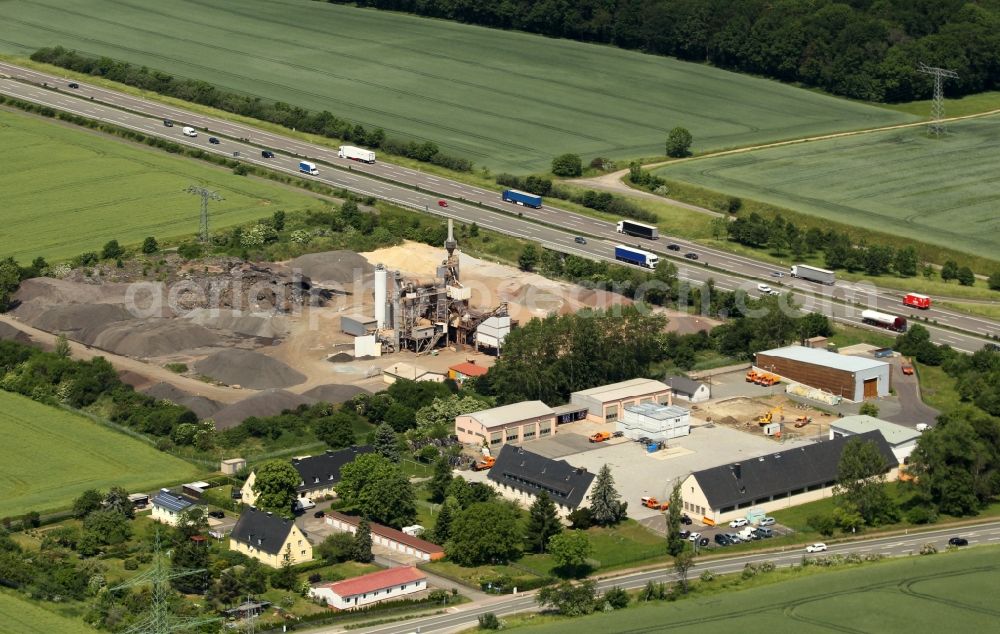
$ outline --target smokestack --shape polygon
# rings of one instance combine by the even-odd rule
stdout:
[[[453,220],[449,218],[448,221],[448,236],[445,242],[444,246],[450,258],[453,254],[453,253],[457,247],[457,242],[454,238],[453,225]]]
[[[386,328],[387,286],[388,271],[382,263],[376,265],[374,282],[375,292],[374,315],[376,322],[377,328],[381,330]]]

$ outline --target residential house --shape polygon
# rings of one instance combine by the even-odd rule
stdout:
[[[366,445],[337,450],[328,450],[323,454],[292,459],[292,464],[298,472],[301,480],[296,488],[299,499],[311,499],[327,496],[336,496],[334,486],[340,481],[340,469],[360,455],[373,452],[373,447]],[[242,502],[252,505],[256,503],[256,494],[253,489],[256,478],[255,472],[251,472],[241,489]]]
[[[291,520],[250,506],[244,509],[230,535],[230,549],[244,554],[274,568],[278,568],[282,566],[287,556],[293,565],[309,561],[313,558],[312,546],[300,528]]]
[[[526,507],[530,506],[541,492],[547,493],[554,503],[560,516],[565,517],[580,507],[589,493],[595,478],[593,474],[582,468],[577,468],[561,460],[553,460],[518,447],[505,445],[501,449],[495,463],[487,475],[487,480],[503,497],[513,500]]]
[[[181,493],[175,493],[164,487],[152,498],[152,519],[172,526],[177,526],[181,514],[193,507],[202,503],[197,499]]]

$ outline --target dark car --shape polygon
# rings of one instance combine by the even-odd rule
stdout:
[[[702,547],[708,546],[710,542],[708,538],[706,537],[702,537],[701,539],[700,537],[698,544]]]
[[[715,535],[714,539],[717,544],[721,546],[726,546],[731,543],[728,537],[724,534],[720,533]]]
[[[692,260],[698,260],[699,258],[698,254],[691,252],[684,254],[685,259],[686,258]]]
[[[954,537],[948,540],[949,545],[954,546],[964,546],[968,545],[968,540],[964,538],[960,537]]]
[[[616,431],[612,433],[612,437],[615,438],[623,437],[625,432],[621,431]]]
[[[687,530],[680,530],[678,534],[680,538],[684,539],[688,539],[688,537],[690,537],[691,532]]]
[[[222,511],[210,511],[207,516],[218,519],[222,519],[225,518],[225,513]]]
[[[268,150],[263,150],[260,155],[264,158],[269,158],[267,159],[274,158],[274,155],[275,156],[273,152]]]
[[[680,245],[679,245],[675,243],[672,243],[668,245],[667,249],[673,251],[680,251],[681,249]]]
[[[209,139],[209,143],[214,144],[220,144],[220,140],[218,138],[214,137],[210,137]]]
[[[650,438],[646,437],[641,437],[636,441],[644,445],[649,445],[652,441]]]
[[[316,518],[323,518],[325,515],[325,511],[319,510],[321,511],[317,511],[312,515]]]
[[[680,522],[685,525],[690,525],[694,522],[693,521],[687,514],[683,514],[680,519]]]
[[[79,89],[79,84],[75,82],[70,82],[69,84],[68,82],[68,87],[72,89]]]
[[[162,124],[166,127],[173,127],[173,121],[169,119],[164,119]]]
[[[576,237],[575,238],[575,242],[579,244],[587,244],[587,242],[585,238],[578,236]]]

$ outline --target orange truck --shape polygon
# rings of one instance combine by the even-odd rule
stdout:
[[[474,463],[472,467],[472,471],[478,471],[487,470],[493,467],[495,463],[495,458],[491,456],[484,456],[482,459]]]
[[[603,442],[611,438],[611,433],[602,431],[594,434],[589,437],[589,441],[592,443],[596,443]]]
[[[667,510],[669,507],[669,501],[663,503],[659,502],[657,498],[649,496],[641,497],[641,502],[644,507],[650,508],[656,510]]]

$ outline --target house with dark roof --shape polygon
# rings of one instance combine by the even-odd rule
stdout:
[[[885,460],[885,471],[893,480],[898,472],[898,462],[890,446],[878,430],[849,437],[840,437],[814,444],[790,447],[772,454],[694,472],[685,479],[682,485],[682,495],[684,510],[707,525],[713,525],[746,516],[750,510],[766,513],[829,497],[838,478],[838,466],[844,448],[849,440],[856,439],[874,443]]]
[[[372,446],[365,445],[338,450],[328,450],[323,454],[292,459],[292,464],[299,473],[301,480],[297,488],[298,498],[303,499],[313,499],[325,496],[335,496],[334,486],[339,482],[341,468],[354,460],[357,456],[375,451]],[[242,502],[252,505],[256,503],[256,495],[253,489],[256,476],[252,471],[241,489]]]
[[[574,467],[562,460],[554,460],[512,445],[504,445],[496,458],[496,462],[487,475],[487,480],[503,497],[513,500],[526,507],[530,506],[541,492],[545,492],[555,503],[560,516],[564,517],[578,508],[586,499],[595,478],[593,474],[582,468]]]
[[[360,608],[372,604],[400,598],[427,589],[427,576],[415,567],[409,566],[400,566],[374,572],[345,580],[317,585],[310,588],[310,596],[316,599],[325,599],[329,607],[340,610],[348,610]]]
[[[287,555],[293,565],[309,561],[313,558],[312,547],[305,535],[292,520],[248,506],[242,512],[230,535],[230,549],[256,559],[266,565],[276,568],[281,567]]]
[[[710,390],[707,384],[681,376],[667,376],[664,382],[670,387],[675,398],[694,403],[707,401],[710,397]]]
[[[441,546],[394,528],[375,523],[370,523],[370,527],[373,545],[381,546],[398,553],[424,561],[433,561],[443,558],[446,554]],[[352,516],[336,511],[327,511],[325,518],[325,523],[336,531],[354,534],[360,523],[360,517]]]
[[[182,513],[195,506],[202,504],[198,499],[181,493],[176,493],[164,487],[152,498],[152,519],[176,527]]]

